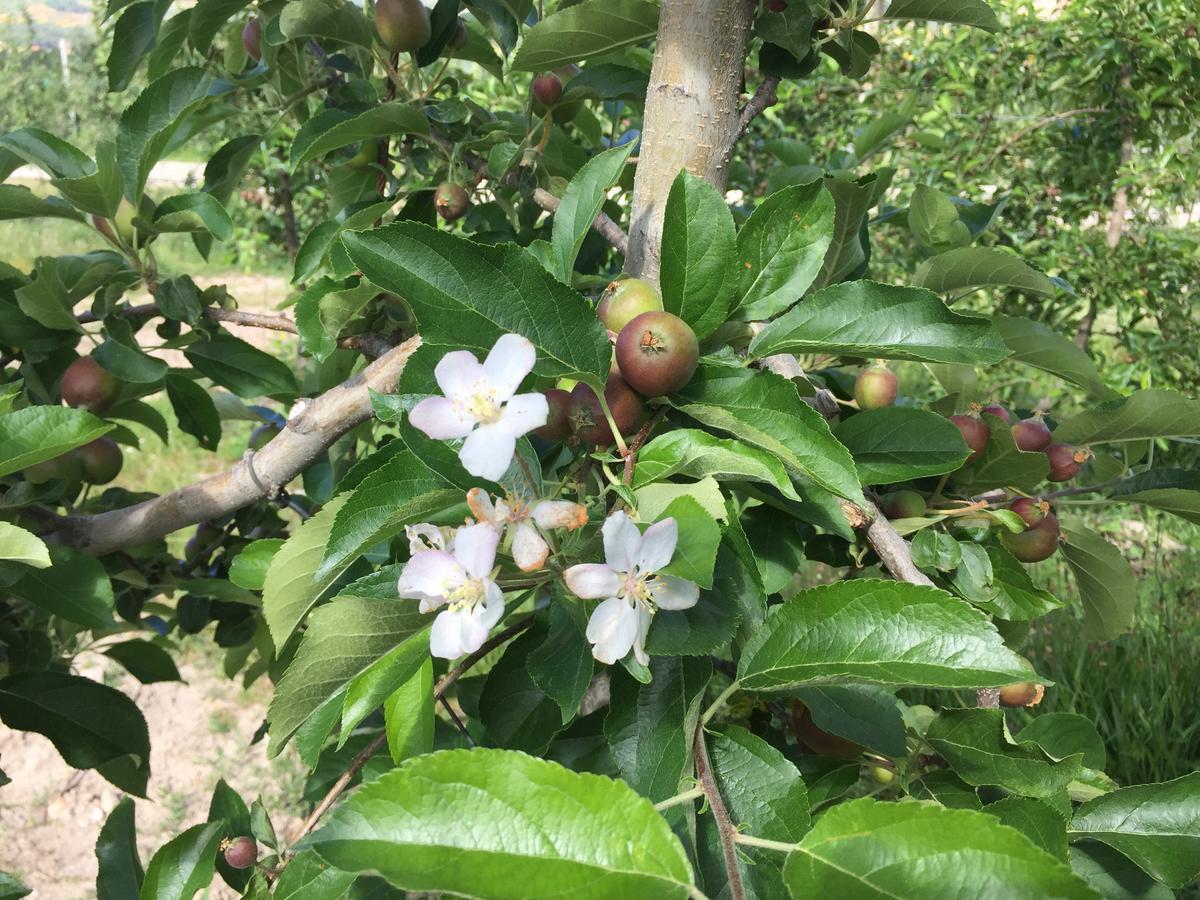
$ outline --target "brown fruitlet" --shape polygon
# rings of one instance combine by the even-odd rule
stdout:
[[[1051,443],[1051,432],[1044,422],[1040,414],[1035,413],[1031,418],[1024,419],[1013,425],[1011,430],[1014,441],[1018,449],[1027,452],[1037,452],[1045,449]]]
[[[616,344],[616,360],[623,378],[636,390],[646,396],[660,396],[678,391],[690,381],[697,367],[699,356],[699,346],[694,332],[681,318],[664,311],[652,311],[635,316],[619,333]]]
[[[879,505],[881,510],[888,519],[914,518],[924,516],[927,511],[927,505],[924,497],[918,492],[911,490],[901,490],[884,495],[881,499]]]
[[[468,33],[467,28],[463,20],[460,18],[456,20],[455,27],[446,44],[446,49],[452,53],[461,49],[466,45],[468,38]]]
[[[1048,502],[1026,497],[1015,499],[1008,508],[1017,513],[1026,524],[1032,528],[1042,521],[1050,511],[1050,506]]]
[[[1031,682],[1021,682],[1005,686],[999,689],[999,701],[1002,706],[1011,708],[1018,707],[1035,706],[1040,702],[1044,694],[1044,689],[1042,685]]]
[[[452,182],[443,182],[437,188],[434,198],[434,205],[438,214],[444,221],[451,222],[456,221],[466,213],[469,205],[469,196],[467,192],[462,186]]]
[[[1063,482],[1074,478],[1091,454],[1088,450],[1061,443],[1049,444],[1044,450],[1050,465],[1050,469],[1047,479],[1053,482]]]
[[[79,447],[75,451],[79,459],[83,479],[87,484],[102,485],[113,481],[121,471],[123,464],[123,454],[118,444],[109,438],[101,437]]]
[[[245,869],[254,865],[258,857],[258,850],[255,838],[248,836],[240,836],[223,843],[224,857],[227,864],[236,869]]]
[[[243,28],[241,36],[242,44],[247,55],[256,63],[261,60],[261,44],[262,30],[261,21],[255,16],[249,19]]]
[[[999,405],[993,404],[982,408],[981,413],[993,415],[1003,420],[1006,424],[1011,422],[1011,415],[1005,408]]]
[[[798,738],[810,751],[824,756],[848,759],[856,759],[864,752],[861,746],[847,739],[823,730],[814,723],[807,707],[797,702],[793,712],[793,727]]]
[[[887,407],[894,403],[898,390],[897,376],[881,361],[860,371],[855,383],[854,396],[861,410],[869,410]]]
[[[102,412],[110,406],[120,392],[121,382],[114,376],[105,370],[92,357],[81,357],[70,364],[64,373],[61,383],[61,397],[67,405],[95,412]]]
[[[609,331],[617,334],[634,318],[644,312],[660,311],[664,308],[661,295],[651,283],[639,278],[626,278],[610,283],[601,297],[597,307],[597,314],[600,320]]]
[[[976,416],[961,414],[951,416],[950,421],[956,425],[972,452],[965,462],[967,464],[974,462],[982,455],[988,444],[990,437],[990,431],[985,423]]]
[[[570,437],[572,431],[570,419],[571,396],[569,392],[558,388],[553,388],[544,392],[548,405],[549,411],[546,424],[535,430],[535,434],[546,440],[553,441],[562,441]]]
[[[561,80],[552,72],[538,74],[533,80],[530,88],[534,98],[545,107],[551,107],[558,102],[562,94],[563,86]]]
[[[598,397],[590,386],[581,382],[572,389],[569,416],[572,428],[579,440],[585,443],[602,447],[611,446],[616,440],[605,416]],[[612,373],[607,378],[604,394],[615,423],[623,435],[633,432],[640,424],[643,408],[642,400],[619,374]]]
[[[1049,558],[1057,551],[1060,534],[1059,522],[1053,513],[1047,512],[1040,521],[1020,534],[1015,534],[1006,531],[1001,534],[1001,542],[1015,558],[1024,563],[1039,562]]]
[[[415,52],[430,41],[432,34],[429,12],[420,0],[376,0],[375,9],[375,18],[376,28],[382,44],[392,53]]]
[[[566,103],[560,103],[565,84],[582,71],[577,65],[568,64],[539,75],[531,87],[534,111],[540,115],[544,115],[548,109],[553,108],[555,121],[565,123],[574,119],[582,107],[582,99]],[[539,94],[554,98],[547,103]],[[541,88],[537,87],[539,79],[543,79]]]

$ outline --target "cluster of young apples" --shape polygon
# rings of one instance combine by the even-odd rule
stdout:
[[[652,284],[640,278],[627,278],[610,284],[599,301],[596,312],[615,343],[614,361],[604,388],[604,398],[618,431],[624,436],[636,432],[644,416],[644,399],[662,396],[678,391],[690,381],[698,365],[699,347],[695,334],[686,322],[663,309],[662,297]],[[550,411],[546,425],[536,431],[539,436],[552,441],[571,440],[598,447],[609,447],[617,441],[597,394],[587,384],[579,383],[568,389],[560,386],[544,392]]]

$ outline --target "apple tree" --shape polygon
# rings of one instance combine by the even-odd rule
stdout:
[[[1200,773],[1153,786],[1114,783],[1095,724],[1076,714],[1035,714],[1047,683],[1019,652],[1030,622],[1068,603],[1082,606],[1089,635],[1113,637],[1132,625],[1134,570],[1081,512],[1142,506],[1200,519],[1200,477],[1154,465],[1157,443],[1200,435],[1200,402],[1168,390],[1113,391],[1084,351],[1038,322],[962,304],[982,287],[1050,294],[1067,288],[1008,251],[976,243],[995,217],[991,208],[922,188],[900,198],[869,156],[892,130],[885,115],[828,165],[749,165],[757,118],[802,80],[853,84],[929,20],[982,35],[999,27],[985,0],[766,0],[454,1],[379,0],[374,8],[329,0],[113,0],[109,86],[146,83],[120,115],[115,139],[85,150],[36,127],[0,135],[0,172],[31,163],[47,173],[49,191],[0,184],[3,219],[50,218],[92,229],[93,252],[37,259],[32,272],[0,264],[0,584],[0,721],[47,737],[71,766],[95,771],[127,794],[100,831],[98,896],[183,899],[220,879],[247,897],[401,896],[404,890],[479,897],[1160,896],[1200,875]],[[174,640],[210,628],[230,678],[273,682],[263,753],[295,752],[327,785],[300,828],[287,835],[215,773],[210,816],[139,859],[134,813],[151,777],[146,723],[129,695],[77,673],[77,655],[99,649],[143,682],[175,678]],[[238,191],[248,167],[281,144],[291,184],[320,184],[329,214],[299,238],[289,315],[242,310],[229,290],[159,264],[159,237],[183,231],[203,257],[238,230]],[[232,468],[157,497],[121,468],[137,422],[166,441],[163,397],[181,430],[209,451],[230,440],[224,422],[263,425]],[[874,226],[902,214],[924,259],[911,284],[871,280]],[[145,189],[155,163],[200,137],[224,130],[197,189],[152,198]],[[995,403],[998,384],[1034,370],[1060,384],[1053,409]],[[299,357],[279,359],[230,332],[229,324],[297,333]],[[1069,596],[1046,592],[1033,565],[1060,553],[1076,576]],[[181,559],[163,539],[195,528]],[[1004,707],[1035,710],[1016,734]]]

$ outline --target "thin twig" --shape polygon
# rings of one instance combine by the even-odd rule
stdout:
[[[737,129],[732,142],[736,143],[745,133],[753,120],[764,111],[779,101],[777,91],[781,78],[777,75],[767,75],[759,85],[754,94],[740,112]]]
[[[666,415],[667,408],[663,407],[654,413],[642,427],[629,444],[627,453],[625,457],[623,481],[627,485],[632,485],[637,457],[639,451],[653,431]]]
[[[726,808],[713,774],[704,736],[704,728],[701,723],[696,729],[694,743],[694,755],[697,778],[716,822],[729,881],[729,895],[732,900],[745,900],[746,895],[741,876],[736,847],[736,829]]]

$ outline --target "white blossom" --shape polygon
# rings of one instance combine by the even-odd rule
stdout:
[[[467,495],[468,505],[478,521],[491,523],[502,535],[506,532],[511,536],[511,549],[514,560],[521,571],[532,572],[544,567],[550,547],[538,529],[547,530],[555,528],[578,529],[587,523],[587,512],[583,506],[574,502],[557,500],[540,500],[529,502],[519,498],[497,498],[494,504],[486,492],[479,488],[473,488]]]

